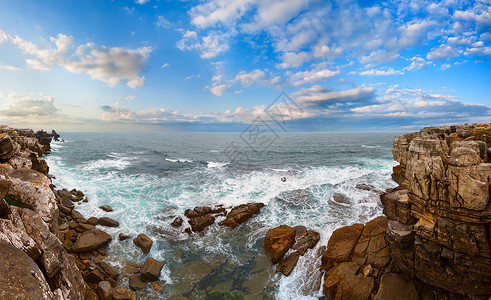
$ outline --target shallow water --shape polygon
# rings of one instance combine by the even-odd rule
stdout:
[[[67,142],[52,142],[52,152],[47,158],[57,188],[76,188],[85,192],[90,201],[76,208],[85,216],[110,216],[122,224],[117,228],[102,228],[115,237],[121,232],[135,236],[143,231],[155,241],[149,256],[166,262],[159,282],[164,286],[163,294],[154,293],[150,287],[143,291],[142,298],[158,298],[182,295],[220,295],[220,292],[234,290],[255,299],[313,299],[303,295],[302,290],[311,284],[306,274],[315,274],[317,248],[326,244],[333,230],[341,226],[365,221],[382,214],[378,193],[354,188],[359,183],[369,184],[379,190],[396,186],[389,176],[395,163],[392,158],[392,140],[397,133],[283,133],[267,147],[246,143],[237,133],[109,133],[66,133],[61,135]],[[275,275],[262,250],[263,239],[267,230],[280,224],[302,225],[321,233],[321,240],[317,247],[301,257],[296,268],[289,277]],[[233,230],[213,225],[205,235],[194,234],[190,236],[170,226],[174,216],[183,214],[184,210],[195,206],[221,204],[228,207],[248,202],[262,202],[266,204],[259,215]],[[126,258],[141,263],[147,258],[128,240],[121,242],[114,239],[109,246],[108,259],[116,265]],[[350,199],[351,205],[341,205],[332,201],[333,193],[341,193]],[[115,211],[108,214],[97,207],[104,204],[110,204]]]

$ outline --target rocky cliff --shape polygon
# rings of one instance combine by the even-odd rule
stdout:
[[[366,224],[356,224],[338,229],[332,234],[322,258],[322,269],[325,273],[323,287],[324,294],[329,299],[487,299],[491,294],[491,141],[491,124],[481,124],[423,128],[420,132],[395,137],[393,144],[393,156],[400,164],[394,168],[393,179],[400,185],[381,195],[385,216],[374,219]]]

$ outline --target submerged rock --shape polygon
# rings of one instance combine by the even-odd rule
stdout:
[[[286,276],[289,276],[293,270],[300,256],[299,252],[295,252],[286,257],[277,265],[276,270],[276,271],[281,273]]]
[[[295,241],[296,232],[294,228],[286,225],[282,225],[267,231],[263,247],[267,254],[269,255],[272,262],[274,264],[278,263],[283,257],[286,253],[293,245]]]
[[[276,198],[277,200],[282,202],[290,206],[296,207],[301,206],[307,204],[309,204],[311,197],[309,191],[306,189],[298,189],[294,190],[286,191],[280,193]]]
[[[343,195],[338,193],[334,193],[333,197],[333,201],[336,203],[344,205],[348,205],[352,203],[351,202],[347,197]]]

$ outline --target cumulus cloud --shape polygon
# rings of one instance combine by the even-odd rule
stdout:
[[[418,70],[423,68],[427,66],[428,64],[428,62],[423,59],[423,58],[419,56],[415,56],[409,60],[412,62],[406,68],[405,66],[404,70]]]
[[[10,93],[6,96],[0,95],[2,106],[0,106],[0,116],[11,117],[17,117],[38,116],[47,117],[55,115],[58,111],[54,104],[55,97],[51,96],[46,96],[42,94],[26,94]]]
[[[439,46],[434,48],[430,50],[430,51],[427,55],[427,59],[443,59],[450,58],[460,55],[460,50],[456,49],[449,45],[441,45]]]
[[[296,86],[302,85],[308,83],[316,82],[321,80],[330,79],[334,77],[340,73],[340,71],[338,70],[322,69],[318,70],[302,71],[292,74],[290,77],[290,81]]]
[[[210,31],[208,35],[199,38],[197,32],[188,30],[184,34],[181,40],[177,42],[177,47],[181,50],[197,50],[201,52],[201,57],[207,59],[213,58],[225,51],[229,49],[228,39],[230,35],[228,34],[221,34],[214,31]]]
[[[25,60],[28,68],[44,71],[50,70],[57,66],[61,66],[70,72],[77,73],[86,73],[93,79],[105,82],[108,86],[113,87],[125,81],[129,87],[133,88],[145,85],[145,78],[139,75],[143,70],[145,61],[148,59],[151,49],[147,47],[136,49],[130,49],[118,47],[109,47],[103,46],[99,47],[92,43],[88,43],[77,47],[74,44],[74,38],[59,33],[57,37],[51,37],[50,40],[56,47],[44,48],[30,41],[25,40],[18,36],[8,37],[9,41],[18,47],[24,55],[32,57]]]
[[[391,68],[390,68],[386,70],[383,70],[371,69],[360,72],[359,75],[368,76],[379,76],[396,75],[400,75],[404,73],[401,71],[395,70]]]

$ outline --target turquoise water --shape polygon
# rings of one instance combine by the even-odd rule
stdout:
[[[355,188],[360,183],[369,184],[380,190],[396,186],[390,177],[394,162],[392,158],[392,140],[397,133],[282,133],[265,143],[252,142],[236,133],[66,133],[61,135],[66,141],[52,143],[53,151],[47,158],[57,188],[76,188],[85,192],[90,201],[76,208],[85,216],[110,216],[122,224],[117,228],[102,228],[115,237],[122,232],[134,236],[143,232],[153,238],[154,244],[149,255],[166,263],[159,282],[164,286],[164,294],[158,294],[147,288],[140,298],[158,298],[181,295],[211,295],[212,291],[234,290],[254,299],[316,299],[303,295],[303,291],[310,283],[306,274],[315,274],[319,262],[314,252],[322,245],[326,245],[331,232],[340,226],[366,221],[383,213],[377,193]],[[316,249],[301,257],[296,268],[289,277],[274,275],[261,249],[266,230],[282,224],[302,225],[321,233],[322,238]],[[259,215],[233,230],[213,225],[205,235],[188,235],[170,226],[174,215],[183,215],[184,210],[195,206],[221,204],[228,207],[249,202],[262,202],[266,204]],[[130,240],[120,242],[115,238],[109,247],[108,260],[116,265],[126,258],[141,263],[146,259]],[[341,193],[350,199],[351,205],[342,205],[332,202],[333,193]],[[111,205],[114,211],[108,214],[97,207],[106,204]],[[301,189],[301,197],[290,191]],[[267,288],[257,288],[258,282]]]

